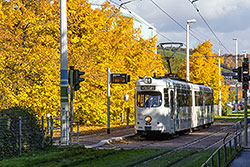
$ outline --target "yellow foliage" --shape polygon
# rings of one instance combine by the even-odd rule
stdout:
[[[139,76],[152,75],[153,72],[163,74],[161,57],[155,53],[156,38],[145,40],[140,37],[140,29],[133,29],[133,19],[121,16],[120,10],[112,6],[107,2],[102,5],[101,9],[92,9],[90,4],[85,0],[67,0],[68,22],[68,65],[85,72],[85,81],[81,83],[81,89],[75,93],[74,108],[74,113],[75,119],[88,124],[105,124],[107,115],[107,68],[111,68],[111,72],[121,72],[131,74],[131,83],[123,85],[111,85],[111,121],[116,124],[119,119],[120,114],[127,107],[133,109],[134,103],[133,92],[131,93],[129,102],[124,102],[123,97],[127,91],[133,89],[136,81]],[[45,116],[47,112],[56,117],[60,116],[60,14],[59,0],[55,0],[53,4],[48,1],[27,1],[15,0],[10,2],[5,1],[1,3],[2,9],[0,12],[0,33],[5,35],[0,36],[0,109],[8,108],[17,105],[29,107],[33,108],[38,117]]]
[[[222,105],[223,104],[224,105],[227,100],[228,96],[227,89],[228,91],[229,86],[227,86],[221,81],[223,81],[223,77],[222,75],[219,77],[218,55],[214,54],[212,51],[212,46],[209,41],[207,41],[202,44],[199,44],[197,48],[194,49],[193,53],[190,57],[190,65],[189,63],[190,71],[190,81],[194,83],[201,83],[205,85],[205,86],[209,86],[213,88],[214,92],[214,101],[217,105],[218,104],[219,98],[219,92],[221,88]],[[186,60],[182,67],[178,72],[181,77],[184,78],[186,77]],[[221,58],[221,65],[224,61],[223,57]],[[219,86],[219,79],[221,82],[221,86]],[[221,69],[222,71],[222,66]]]

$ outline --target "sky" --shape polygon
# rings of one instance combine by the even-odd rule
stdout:
[[[250,55],[250,0],[196,0],[192,6],[191,0],[110,0],[111,5],[117,6],[117,4],[126,3],[127,4],[122,6],[132,11],[154,26],[161,35],[158,34],[157,39],[157,43],[164,42],[169,42],[169,40],[176,42],[181,42],[186,43],[186,21],[192,19],[194,19],[198,22],[189,24],[190,26],[190,48],[198,47],[197,45],[205,41],[210,40],[211,44],[213,44],[213,49],[214,53],[218,53],[219,48],[222,54],[235,54],[236,50],[236,41],[232,39],[236,38],[238,42],[238,53],[242,55],[245,51]],[[90,3],[101,4],[106,0],[89,0]],[[207,25],[201,17],[201,16],[204,18],[207,23]],[[201,15],[200,16],[196,9],[198,9]],[[213,34],[208,27],[212,28]],[[127,3],[128,1],[132,2]]]

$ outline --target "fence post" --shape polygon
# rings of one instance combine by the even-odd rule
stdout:
[[[79,122],[77,122],[77,142],[79,145]]]
[[[218,150],[217,155],[217,166],[220,167],[220,150]]]
[[[52,116],[50,116],[51,125],[50,123],[51,127],[50,125],[51,130],[50,128],[51,132],[50,131],[51,134],[51,145],[53,145],[53,124],[54,122]]]
[[[50,113],[47,113],[46,117],[47,115],[47,127],[48,135],[50,132],[50,124],[49,126],[50,122],[49,120],[50,116]]]
[[[229,144],[229,151],[231,157],[232,154],[232,144],[230,139]]]
[[[226,147],[226,146],[225,143],[223,147],[224,153],[224,161],[226,164],[227,160],[227,155],[226,150],[227,152]]]
[[[235,136],[234,139],[234,146],[236,153],[237,151],[237,136]]]
[[[44,147],[44,139],[45,135],[44,130],[44,117],[42,115],[42,130],[43,138],[42,143],[42,147]]]
[[[22,124],[22,118],[23,117],[19,116],[19,155],[21,155],[22,151],[22,138],[21,140],[22,136],[22,128],[21,130]]]
[[[212,155],[211,162],[211,167],[215,166],[214,165],[214,160]]]
[[[239,145],[241,148],[241,135],[239,133],[238,137],[239,135]]]

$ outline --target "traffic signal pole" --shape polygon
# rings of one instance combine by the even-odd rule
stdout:
[[[73,86],[74,82],[73,78],[74,72],[74,66],[70,66],[70,71],[69,73],[70,77],[69,75],[70,79],[70,115],[69,119],[70,125],[70,143],[74,142],[73,141],[72,134],[73,136],[73,107],[74,91]]]
[[[248,111],[247,102],[247,91],[249,88],[249,64],[247,56],[246,58],[245,56],[244,61],[242,64],[243,72],[243,80],[242,85],[243,89],[244,101],[244,130],[245,146],[249,145],[248,144],[248,135],[247,118],[247,109]]]
[[[60,78],[61,98],[60,100],[61,104],[61,109],[60,113],[61,127],[61,132],[60,141],[61,145],[69,145],[69,115],[68,96],[68,69],[67,50],[67,24],[66,5],[66,0],[61,0],[60,3]]]
[[[233,73],[234,71],[237,75],[235,76],[234,74],[233,78],[236,79],[237,79],[238,82],[242,82],[243,93],[244,103],[244,136],[245,146],[249,145],[248,144],[248,135],[247,118],[247,112],[248,108],[247,103],[247,92],[249,88],[249,79],[250,81],[249,72],[249,64],[247,56],[245,55],[244,61],[242,63],[242,67],[239,67],[235,69],[233,69]],[[237,109],[237,102],[235,108]]]
[[[244,96],[245,97],[244,100],[244,132],[245,146],[249,145],[248,144],[248,134],[247,119],[247,109],[248,111],[247,102],[247,90],[243,90]]]

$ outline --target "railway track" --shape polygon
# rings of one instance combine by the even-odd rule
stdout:
[[[223,137],[223,134],[228,134],[226,133],[233,131],[231,130],[236,128],[235,127],[233,124],[232,126],[221,129],[218,130],[213,133],[202,137],[191,141],[187,143],[185,143],[180,146],[174,148],[161,153],[161,154],[147,158],[141,161],[135,162],[134,164],[130,165],[130,167],[134,167],[143,166],[151,162],[152,161],[156,161],[161,158],[165,156],[169,155],[180,150],[187,149],[188,149],[197,144],[207,141],[212,138],[216,136],[220,136],[220,138],[213,143],[214,144],[209,144],[205,146],[192,151],[189,154],[185,155],[178,159],[168,164],[165,165],[169,166],[173,166],[183,160],[186,159],[195,154],[197,154],[204,150],[207,150],[223,142],[224,138],[224,137],[221,138],[222,135]]]

